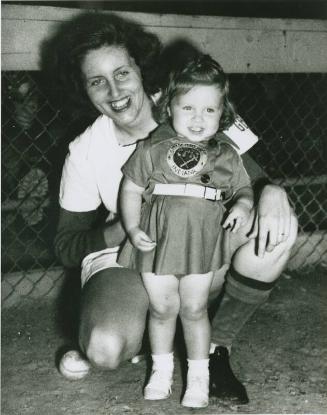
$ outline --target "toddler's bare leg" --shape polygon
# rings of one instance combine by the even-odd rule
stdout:
[[[168,398],[171,392],[171,388],[173,381],[174,360],[173,355],[173,344],[176,326],[176,320],[179,310],[180,304],[178,290],[178,279],[172,275],[155,275],[151,273],[142,273],[143,281],[149,296],[150,305],[149,328],[149,332],[152,355],[152,372],[147,385],[144,390],[144,397],[148,400],[159,400]]]
[[[180,306],[178,290],[178,279],[172,275],[155,275],[151,273],[144,273],[142,276],[145,287],[148,293],[150,304],[149,310],[150,314],[149,319],[149,332],[151,348],[153,354],[163,354],[172,352],[173,348],[173,343],[176,326],[176,320]]]
[[[210,341],[210,325],[207,312],[209,291],[212,283],[213,273],[212,272],[205,274],[195,274],[184,276],[180,281],[179,289],[181,302],[180,315],[182,323],[188,358],[191,359],[204,359],[208,357]]]

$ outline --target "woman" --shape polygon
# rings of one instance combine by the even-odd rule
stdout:
[[[92,364],[113,370],[124,360],[132,358],[140,351],[148,306],[148,299],[139,275],[127,269],[116,267],[117,248],[125,238],[125,232],[116,216],[118,191],[121,178],[120,168],[133,152],[137,141],[145,138],[158,126],[151,114],[152,101],[150,97],[158,90],[153,80],[156,75],[160,44],[156,36],[144,32],[141,27],[111,15],[92,14],[78,17],[67,25],[62,34],[57,56],[58,72],[66,92],[74,97],[79,106],[91,103],[100,115],[90,127],[70,144],[61,180],[60,199],[61,211],[55,245],[56,253],[66,267],[82,266],[82,296],[79,335],[79,343],[81,350]],[[232,373],[228,361],[231,344],[238,332],[260,304],[267,299],[274,283],[285,266],[296,237],[297,224],[284,190],[271,184],[263,188],[251,222],[252,233],[250,238],[245,236],[251,229],[244,229],[244,238],[226,237],[226,264],[216,273],[212,287],[212,298],[217,297],[226,278],[226,293],[213,323],[217,337],[210,359],[212,393],[219,395],[232,395],[245,404],[248,400],[245,389]],[[88,364],[80,354],[70,353],[62,357],[61,368],[62,374],[78,377],[79,370],[87,374]],[[98,209],[102,202],[110,213],[110,220],[100,226],[96,226]],[[245,157],[244,162],[250,174],[253,165]],[[228,259],[234,253],[231,267]],[[224,379],[219,378],[219,373],[224,373]]]

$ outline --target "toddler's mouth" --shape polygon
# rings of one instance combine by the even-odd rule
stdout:
[[[200,127],[189,127],[189,131],[194,134],[201,134],[204,130],[204,128]]]

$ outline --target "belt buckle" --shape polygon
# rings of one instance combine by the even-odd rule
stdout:
[[[204,198],[207,199],[215,201],[216,200],[220,200],[221,196],[221,192],[220,189],[212,188],[214,187],[207,187],[206,185],[205,189]]]

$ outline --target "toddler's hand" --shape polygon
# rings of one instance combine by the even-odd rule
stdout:
[[[249,219],[250,217],[251,212],[251,208],[246,204],[241,202],[236,202],[231,208],[229,213],[226,219],[222,225],[224,229],[230,228],[230,230],[234,233],[236,233],[240,227],[245,225]]]
[[[152,241],[146,233],[139,228],[135,227],[128,232],[129,234],[130,239],[134,247],[135,247],[143,252],[148,252],[154,249],[156,245],[156,243]]]

